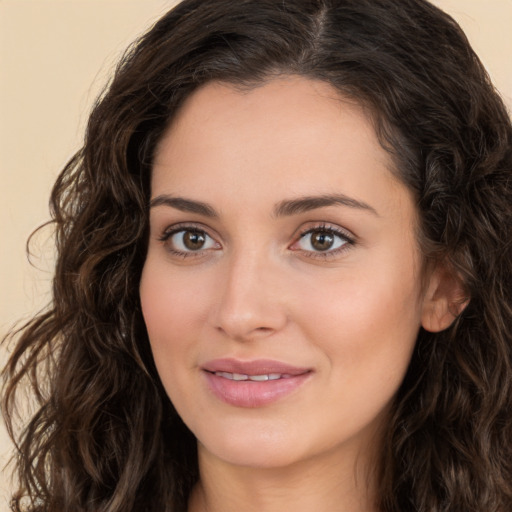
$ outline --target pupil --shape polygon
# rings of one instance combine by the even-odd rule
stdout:
[[[205,237],[203,233],[191,231],[186,231],[183,236],[183,242],[186,247],[191,250],[196,250],[201,249],[205,242]]]
[[[332,234],[325,232],[320,231],[312,234],[311,244],[316,250],[323,251],[327,250],[331,248],[334,242],[334,238]]]

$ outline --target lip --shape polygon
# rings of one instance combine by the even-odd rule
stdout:
[[[248,361],[244,361],[230,358],[211,360],[203,365],[202,369],[209,372],[220,372],[235,373],[253,375],[259,375],[273,373],[285,374],[292,376],[298,376],[311,371],[311,368],[303,367],[299,367],[278,361],[267,359],[260,359]]]
[[[291,394],[304,384],[310,377],[313,369],[305,367],[299,367],[278,361],[266,359],[247,361],[226,358],[209,361],[201,367],[209,389],[220,400],[232,406],[250,408],[265,406],[275,402]],[[282,377],[274,380],[260,381],[243,380],[239,381],[232,380],[215,374],[216,372],[252,375],[281,374]]]

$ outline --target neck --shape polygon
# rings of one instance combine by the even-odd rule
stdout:
[[[356,457],[348,457],[343,460],[330,460],[329,456],[300,462],[277,468],[260,468],[236,466],[220,460],[199,447],[200,480],[192,493],[189,504],[189,512],[270,512],[281,512],[286,509],[296,512],[327,511],[331,512],[374,512],[374,486],[368,470],[368,461],[361,460]]]

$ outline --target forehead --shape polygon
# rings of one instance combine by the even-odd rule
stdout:
[[[387,200],[399,184],[390,170],[393,165],[390,156],[380,145],[371,120],[362,107],[342,96],[330,84],[298,77],[285,77],[268,82],[248,90],[240,90],[225,83],[210,83],[198,90],[188,98],[160,141],[155,157],[152,184],[152,195],[169,192],[189,195],[192,190],[198,199],[210,202],[218,195],[220,200],[224,198],[218,189],[223,188],[229,198],[243,197],[245,202],[267,199],[278,201],[281,195],[306,195],[339,192],[359,198],[386,200],[386,194],[381,194],[387,189]]]

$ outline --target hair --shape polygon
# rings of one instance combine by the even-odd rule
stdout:
[[[438,333],[420,331],[406,377],[395,398],[380,457],[377,508],[383,512],[508,512],[512,508],[512,127],[507,111],[459,26],[448,15],[424,0],[185,0],[166,14],[124,54],[112,80],[90,114],[84,145],[61,172],[51,194],[51,210],[58,253],[51,306],[8,338],[17,340],[4,373],[3,410],[11,436],[15,439],[19,486],[11,505],[13,511],[58,512],[184,511],[190,490],[198,478],[196,440],[176,413],[157,377],[137,293],[147,245],[149,191],[153,153],[159,140],[185,99],[204,84],[218,80],[239,87],[254,87],[283,74],[325,81],[369,110],[382,145],[394,158],[397,176],[414,194],[420,221],[418,237],[425,261],[445,261],[463,283],[470,302],[450,328]],[[37,401],[32,418],[16,433],[18,395],[26,384]]]

